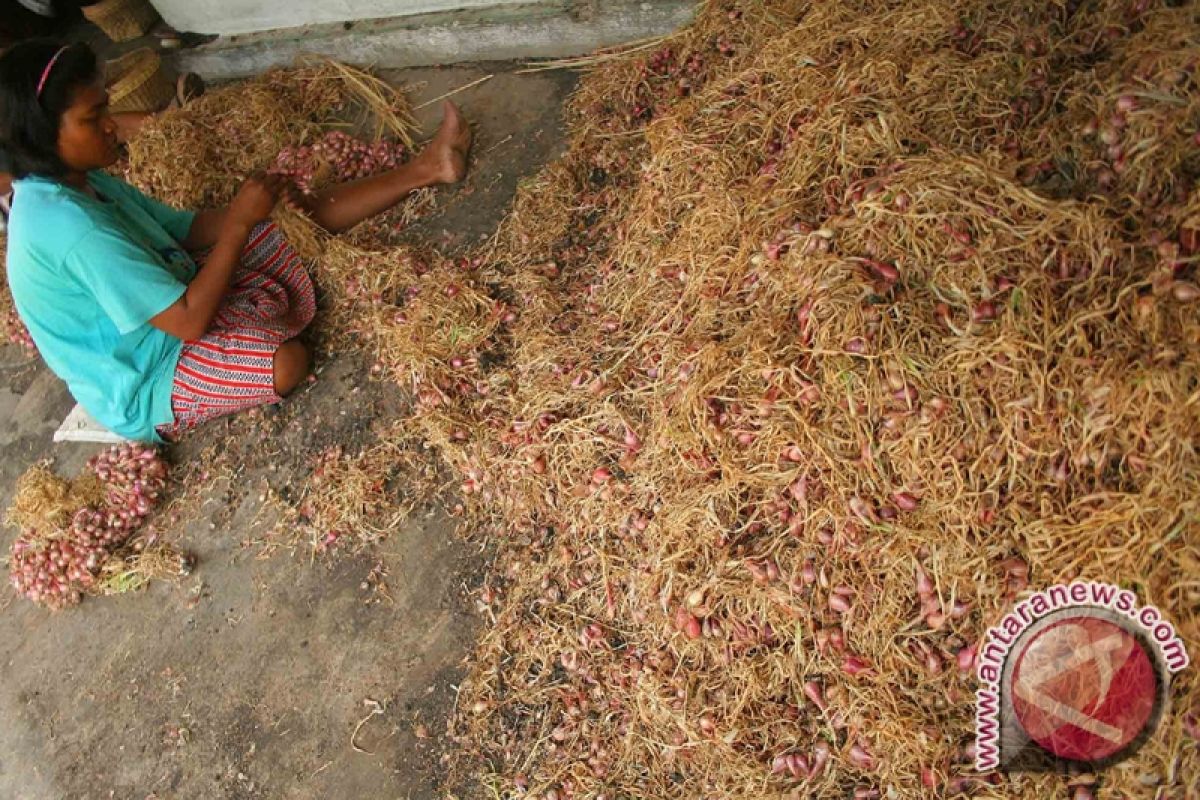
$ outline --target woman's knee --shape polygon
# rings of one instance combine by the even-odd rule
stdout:
[[[274,386],[276,393],[281,396],[286,396],[296,389],[307,377],[310,371],[311,363],[311,354],[307,346],[297,340],[293,339],[283,343],[276,351],[273,361]]]

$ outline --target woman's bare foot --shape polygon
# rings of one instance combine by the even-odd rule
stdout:
[[[472,132],[469,124],[455,104],[446,100],[443,106],[444,118],[439,130],[418,158],[428,163],[433,172],[435,182],[449,184],[460,182],[467,174],[467,162],[473,138]]]

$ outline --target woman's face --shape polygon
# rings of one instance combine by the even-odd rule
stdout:
[[[58,142],[58,153],[64,164],[73,171],[83,172],[108,167],[117,161],[120,155],[117,137],[117,128],[108,108],[108,94],[98,82],[76,90],[71,104],[64,112],[61,119]]]

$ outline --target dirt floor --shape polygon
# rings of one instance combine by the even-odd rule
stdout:
[[[403,402],[393,388],[366,380],[367,361],[355,355],[322,354],[318,381],[282,408],[212,425],[169,451],[168,457],[183,469],[214,452],[237,471],[231,479],[215,480],[186,515],[194,519],[168,537],[198,560],[190,576],[116,598],[88,599],[79,607],[55,615],[18,598],[6,586],[0,596],[0,797],[18,800],[192,798],[425,798],[439,795],[445,727],[463,664],[479,626],[472,595],[478,589],[486,552],[453,536],[454,524],[439,508],[426,508],[374,550],[315,559],[307,549],[266,553],[256,540],[273,512],[262,501],[268,487],[284,495],[298,491],[314,454],[335,443],[351,451],[372,441],[371,428]],[[534,173],[562,147],[560,108],[574,81],[567,73],[514,75],[510,64],[401,71],[389,76],[413,88],[416,104],[494,72],[494,79],[454,97],[480,129],[474,171],[466,185],[439,193],[437,211],[404,232],[453,251],[486,236],[500,220],[520,179]],[[17,477],[37,459],[52,456],[63,473],[75,474],[97,446],[51,445],[50,436],[73,404],[63,385],[39,363],[8,346],[0,348],[0,503],[7,507]],[[418,113],[429,134],[438,119],[436,103]],[[16,531],[0,532],[5,555]]]

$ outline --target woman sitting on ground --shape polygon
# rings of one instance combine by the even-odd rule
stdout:
[[[102,171],[119,159],[117,136],[95,55],[88,47],[41,40],[17,45],[0,57],[0,147],[8,154],[16,180],[8,234],[8,280],[17,310],[48,366],[65,381],[76,400],[103,425],[127,438],[150,441],[173,436],[211,418],[282,399],[308,377],[310,350],[297,339],[315,313],[314,288],[297,255],[268,218],[281,199],[300,207],[325,229],[337,233],[395,205],[416,188],[460,181],[465,174],[472,133],[456,107],[446,102],[444,123],[424,152],[403,167],[304,197],[275,175],[247,179],[228,208],[192,212],[170,209]]]

